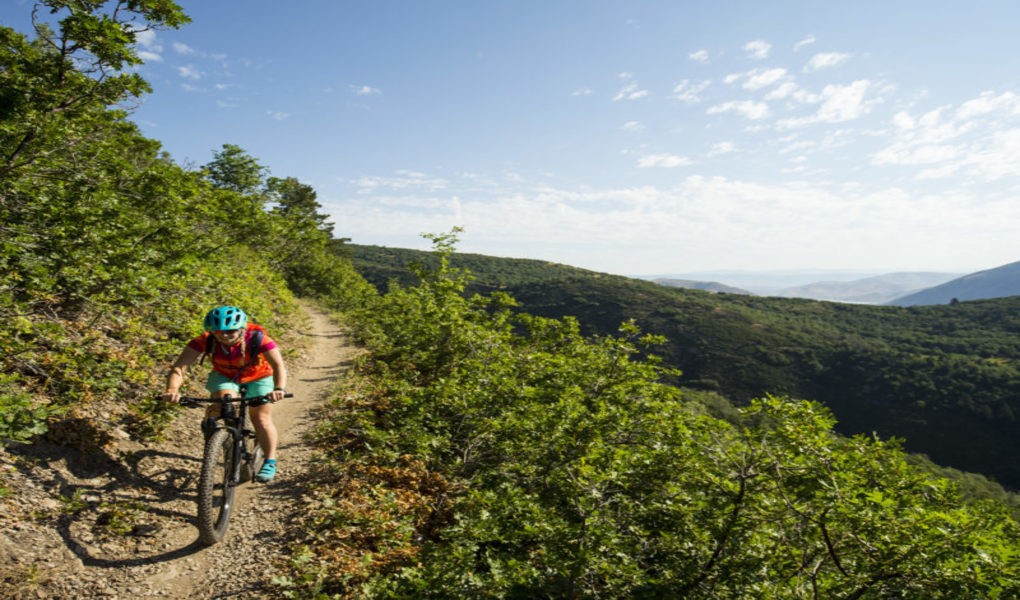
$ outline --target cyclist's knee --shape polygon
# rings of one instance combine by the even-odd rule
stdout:
[[[253,406],[249,406],[249,414],[250,418],[255,419],[268,418],[271,416],[272,408],[272,404],[267,402],[268,403]]]

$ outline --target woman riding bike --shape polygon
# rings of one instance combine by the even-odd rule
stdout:
[[[163,397],[165,401],[177,403],[181,396],[180,391],[187,368],[200,358],[210,357],[213,369],[206,382],[206,389],[217,399],[227,395],[239,397],[242,384],[245,388],[245,397],[268,396],[270,402],[276,402],[284,397],[288,374],[277,343],[269,337],[261,326],[249,323],[245,311],[233,306],[221,306],[209,311],[204,320],[205,333],[189,341],[169,371]],[[278,435],[271,415],[272,403],[249,407],[249,415],[256,432],[258,442],[266,458],[256,477],[257,481],[268,482],[275,477],[277,468],[276,455]],[[219,416],[220,405],[210,405],[207,409],[204,429],[209,419]]]

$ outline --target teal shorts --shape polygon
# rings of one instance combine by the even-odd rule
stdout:
[[[213,371],[207,379],[206,388],[211,394],[221,391],[230,391],[237,395],[240,390],[241,385],[220,373]],[[246,389],[245,397],[265,396],[274,390],[274,381],[273,376],[269,376],[245,383]]]

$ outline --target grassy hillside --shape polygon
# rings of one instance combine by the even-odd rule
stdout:
[[[454,254],[452,265],[470,270],[476,278],[472,286],[479,291],[505,290],[519,300],[522,310],[545,317],[576,316],[588,333],[613,333],[621,322],[633,318],[646,331],[667,336],[669,343],[661,353],[668,363],[683,370],[679,385],[720,392],[739,404],[771,392],[818,400],[833,408],[842,433],[875,433],[882,437],[905,437],[908,450],[926,454],[940,464],[989,475],[1012,489],[1020,488],[1020,467],[1013,459],[1020,454],[1017,415],[1020,410],[1020,380],[1017,369],[1020,359],[1020,298],[964,302],[952,306],[902,307],[862,306],[806,300],[729,295],[662,287],[650,282],[597,273],[545,262]],[[427,264],[432,258],[427,253],[378,247],[351,246],[356,266],[367,279],[383,287],[387,281],[411,281],[404,266],[416,260]]]

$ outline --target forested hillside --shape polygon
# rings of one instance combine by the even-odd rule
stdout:
[[[134,126],[121,106],[149,90],[132,67],[141,62],[133,43],[140,28],[181,27],[189,20],[171,0],[124,0],[106,3],[45,0],[37,9],[57,20],[32,38],[0,26],[0,363],[0,451],[12,468],[0,472],[0,498],[18,495],[16,474],[56,480],[15,450],[43,442],[115,463],[130,459],[106,451],[115,430],[144,445],[177,411],[155,399],[166,366],[212,305],[242,304],[258,321],[285,331],[300,295],[342,312],[367,352],[356,374],[338,385],[316,440],[322,457],[317,486],[283,490],[307,503],[305,527],[287,556],[266,556],[258,566],[285,597],[846,598],[1014,598],[1020,596],[1020,527],[1003,502],[965,496],[957,484],[913,465],[895,440],[833,435],[837,420],[824,406],[789,395],[845,380],[852,404],[893,384],[908,392],[916,383],[891,358],[916,358],[915,370],[958,395],[919,394],[929,411],[982,422],[1001,406],[983,392],[1010,376],[1016,349],[1013,304],[957,305],[955,313],[892,309],[867,312],[821,303],[720,297],[554,266],[454,257],[456,234],[432,235],[434,250],[419,267],[385,267],[405,280],[381,295],[354,269],[311,187],[291,177],[276,177],[242,148],[225,142],[202,167],[180,166]],[[60,510],[81,510],[81,498],[64,498],[58,481],[52,491],[57,509],[40,508],[34,519],[61,528]],[[725,420],[714,417],[711,389],[748,402]],[[13,588],[37,575],[36,565],[17,565],[0,575]],[[133,534],[111,529],[95,536]],[[908,315],[917,327],[900,329]]]
[[[473,272],[472,290],[506,290],[520,302],[523,311],[550,317],[576,316],[586,332],[605,334],[613,332],[620,322],[632,318],[646,331],[666,336],[667,343],[659,352],[669,365],[681,369],[680,385],[719,392],[740,404],[770,392],[821,401],[835,412],[841,432],[905,437],[907,449],[928,455],[941,464],[988,475],[1014,489],[1020,489],[1020,422],[1020,378],[1020,297],[937,306],[904,308],[865,306],[805,300],[718,294],[666,288],[647,282],[536,261],[456,254],[452,262]],[[431,261],[425,252],[354,245],[354,262],[367,278],[383,288],[389,279],[408,280],[407,264]]]
[[[349,381],[335,405],[321,439],[330,449],[337,482],[323,482],[327,497],[312,514],[316,527],[296,554],[289,590],[342,597],[784,598],[1005,597],[1016,594],[1017,522],[990,503],[962,501],[956,486],[911,466],[896,444],[865,437],[841,438],[831,434],[835,420],[823,406],[771,395],[757,400],[725,422],[707,415],[704,405],[662,381],[672,373],[653,356],[663,340],[625,322],[613,335],[583,336],[575,318],[545,318],[523,313],[507,293],[468,294],[471,273],[456,267],[452,236],[433,236],[437,255],[411,268],[414,284],[394,287],[358,323],[358,331],[374,355],[360,379]]]

